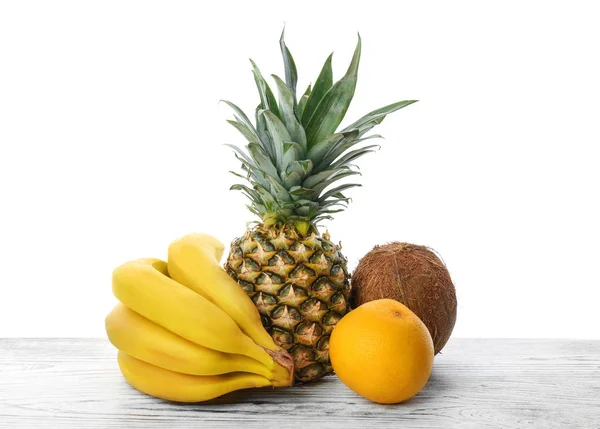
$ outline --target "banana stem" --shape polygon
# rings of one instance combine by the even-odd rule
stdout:
[[[283,349],[279,348],[278,350],[274,351],[267,349],[264,350],[271,356],[275,364],[271,374],[273,374],[272,378],[273,386],[291,386],[294,382],[294,362],[292,357]]]
[[[248,337],[245,336],[247,343],[245,355],[254,359],[266,366],[271,373],[271,379],[274,386],[292,386],[294,379],[294,363],[293,359],[286,351],[278,347],[275,351],[254,342]]]

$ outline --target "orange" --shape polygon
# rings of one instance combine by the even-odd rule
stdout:
[[[381,299],[365,303],[349,313],[338,322],[331,335],[329,349],[332,366],[337,375],[344,384],[358,394],[374,402],[389,404],[402,402],[416,395],[425,385],[431,373],[434,356],[434,348],[432,339],[426,326],[411,310],[397,301],[390,299]]]

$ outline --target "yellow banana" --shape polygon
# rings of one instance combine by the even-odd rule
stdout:
[[[271,382],[266,378],[259,375],[246,373],[233,373],[224,375],[206,376],[197,376],[170,371],[147,363],[130,356],[119,350],[118,357],[118,362],[122,373],[127,382],[135,388],[150,395],[168,400],[182,402],[199,402],[212,399],[233,391],[250,388],[269,386]]]
[[[118,349],[135,358],[156,366],[169,370],[192,375],[215,375],[236,372],[247,372],[257,374],[269,379],[273,379],[273,374],[266,366],[255,360],[244,355],[224,353],[195,344],[179,336],[156,324],[123,305],[119,303],[106,318],[106,330],[110,341]]]
[[[274,351],[279,349],[262,325],[259,314],[250,298],[219,264],[225,246],[218,240],[210,235],[199,233],[193,233],[185,236],[175,241],[170,245],[168,255],[168,270],[171,278],[184,285],[206,298],[220,308],[232,318],[244,333],[254,340],[257,344]]]
[[[157,259],[142,259],[125,263],[113,271],[113,292],[120,301],[132,310],[168,330],[196,344],[222,352],[246,355],[262,363],[271,370],[276,366],[271,355],[242,332],[236,324],[225,312],[202,296],[168,277],[167,263]]]

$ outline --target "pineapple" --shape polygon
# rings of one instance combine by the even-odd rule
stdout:
[[[390,113],[411,104],[414,100],[398,102],[373,111],[340,131],[336,131],[345,115],[354,94],[361,51],[360,36],[350,65],[345,75],[333,84],[331,54],[327,59],[316,81],[298,98],[296,92],[298,70],[281,34],[280,43],[285,72],[285,81],[273,75],[278,95],[277,99],[255,63],[251,61],[260,101],[255,113],[255,123],[235,104],[225,101],[235,112],[235,120],[228,121],[248,140],[245,150],[230,144],[241,164],[242,174],[233,172],[251,185],[237,184],[230,189],[242,191],[251,200],[247,208],[261,220],[233,242],[224,268],[251,297],[261,315],[263,323],[277,344],[288,350],[295,360],[297,382],[307,382],[332,373],[328,352],[329,337],[336,324],[349,310],[350,283],[346,260],[339,247],[331,241],[328,233],[320,234],[317,227],[321,221],[332,218],[331,214],[342,211],[350,201],[342,192],[360,184],[335,182],[360,173],[352,162],[363,155],[374,151],[377,145],[361,143],[380,135],[365,135]]]

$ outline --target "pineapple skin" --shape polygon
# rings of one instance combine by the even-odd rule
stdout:
[[[292,227],[266,227],[261,224],[233,240],[225,266],[226,271],[249,295],[258,309],[264,326],[277,344],[288,351],[294,358],[297,382],[310,382],[333,372],[329,358],[329,340],[331,332],[339,320],[349,311],[351,286],[347,268],[347,259],[342,255],[340,246],[333,244],[327,232],[321,236],[313,232],[304,238]]]

